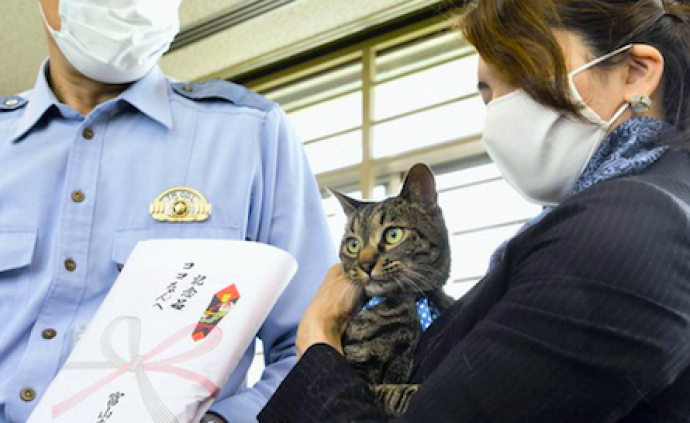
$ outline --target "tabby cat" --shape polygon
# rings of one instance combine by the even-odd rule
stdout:
[[[411,375],[414,354],[424,327],[420,319],[424,313],[429,314],[428,305],[442,313],[454,300],[445,294],[442,288],[449,276],[450,254],[448,235],[441,210],[438,205],[434,177],[428,167],[418,163],[408,172],[400,195],[378,202],[361,202],[334,191],[348,218],[346,229],[341,245],[340,256],[345,273],[351,282],[362,287],[367,299],[367,305],[353,317],[345,331],[343,345],[345,357],[361,376],[370,383],[371,390],[378,404],[391,416],[402,415],[418,386],[407,383]],[[417,302],[429,302],[418,309]]]

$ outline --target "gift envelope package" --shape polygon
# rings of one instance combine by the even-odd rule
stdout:
[[[29,419],[29,423],[62,422],[116,423],[125,422],[186,423],[199,421],[251,343],[266,317],[297,269],[296,261],[286,252],[264,244],[236,241],[196,240],[156,240],[140,242],[130,256],[120,275],[82,337]]]

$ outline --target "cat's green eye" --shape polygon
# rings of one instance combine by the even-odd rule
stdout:
[[[394,245],[398,243],[403,239],[405,233],[404,228],[394,227],[386,230],[384,236],[385,242],[390,245]]]
[[[348,238],[350,239],[346,240],[345,247],[348,254],[354,255],[358,254],[359,251],[361,247],[359,240],[358,240],[354,238]]]

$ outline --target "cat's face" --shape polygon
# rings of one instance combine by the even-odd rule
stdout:
[[[409,171],[401,195],[376,203],[359,202],[335,192],[349,218],[341,245],[340,256],[346,275],[354,283],[362,286],[369,297],[380,296],[418,294],[440,288],[447,281],[450,264],[450,254],[447,231],[441,211],[437,204],[437,197],[433,175],[425,165],[417,165]]]

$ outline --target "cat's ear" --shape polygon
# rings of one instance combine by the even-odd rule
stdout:
[[[415,164],[408,172],[405,178],[404,184],[400,194],[400,197],[413,202],[419,203],[426,207],[432,207],[437,205],[437,194],[434,176],[431,170],[425,164]]]
[[[351,215],[364,204],[364,203],[347,196],[335,190],[329,188],[328,191],[336,197],[340,203],[345,213],[348,217]]]

